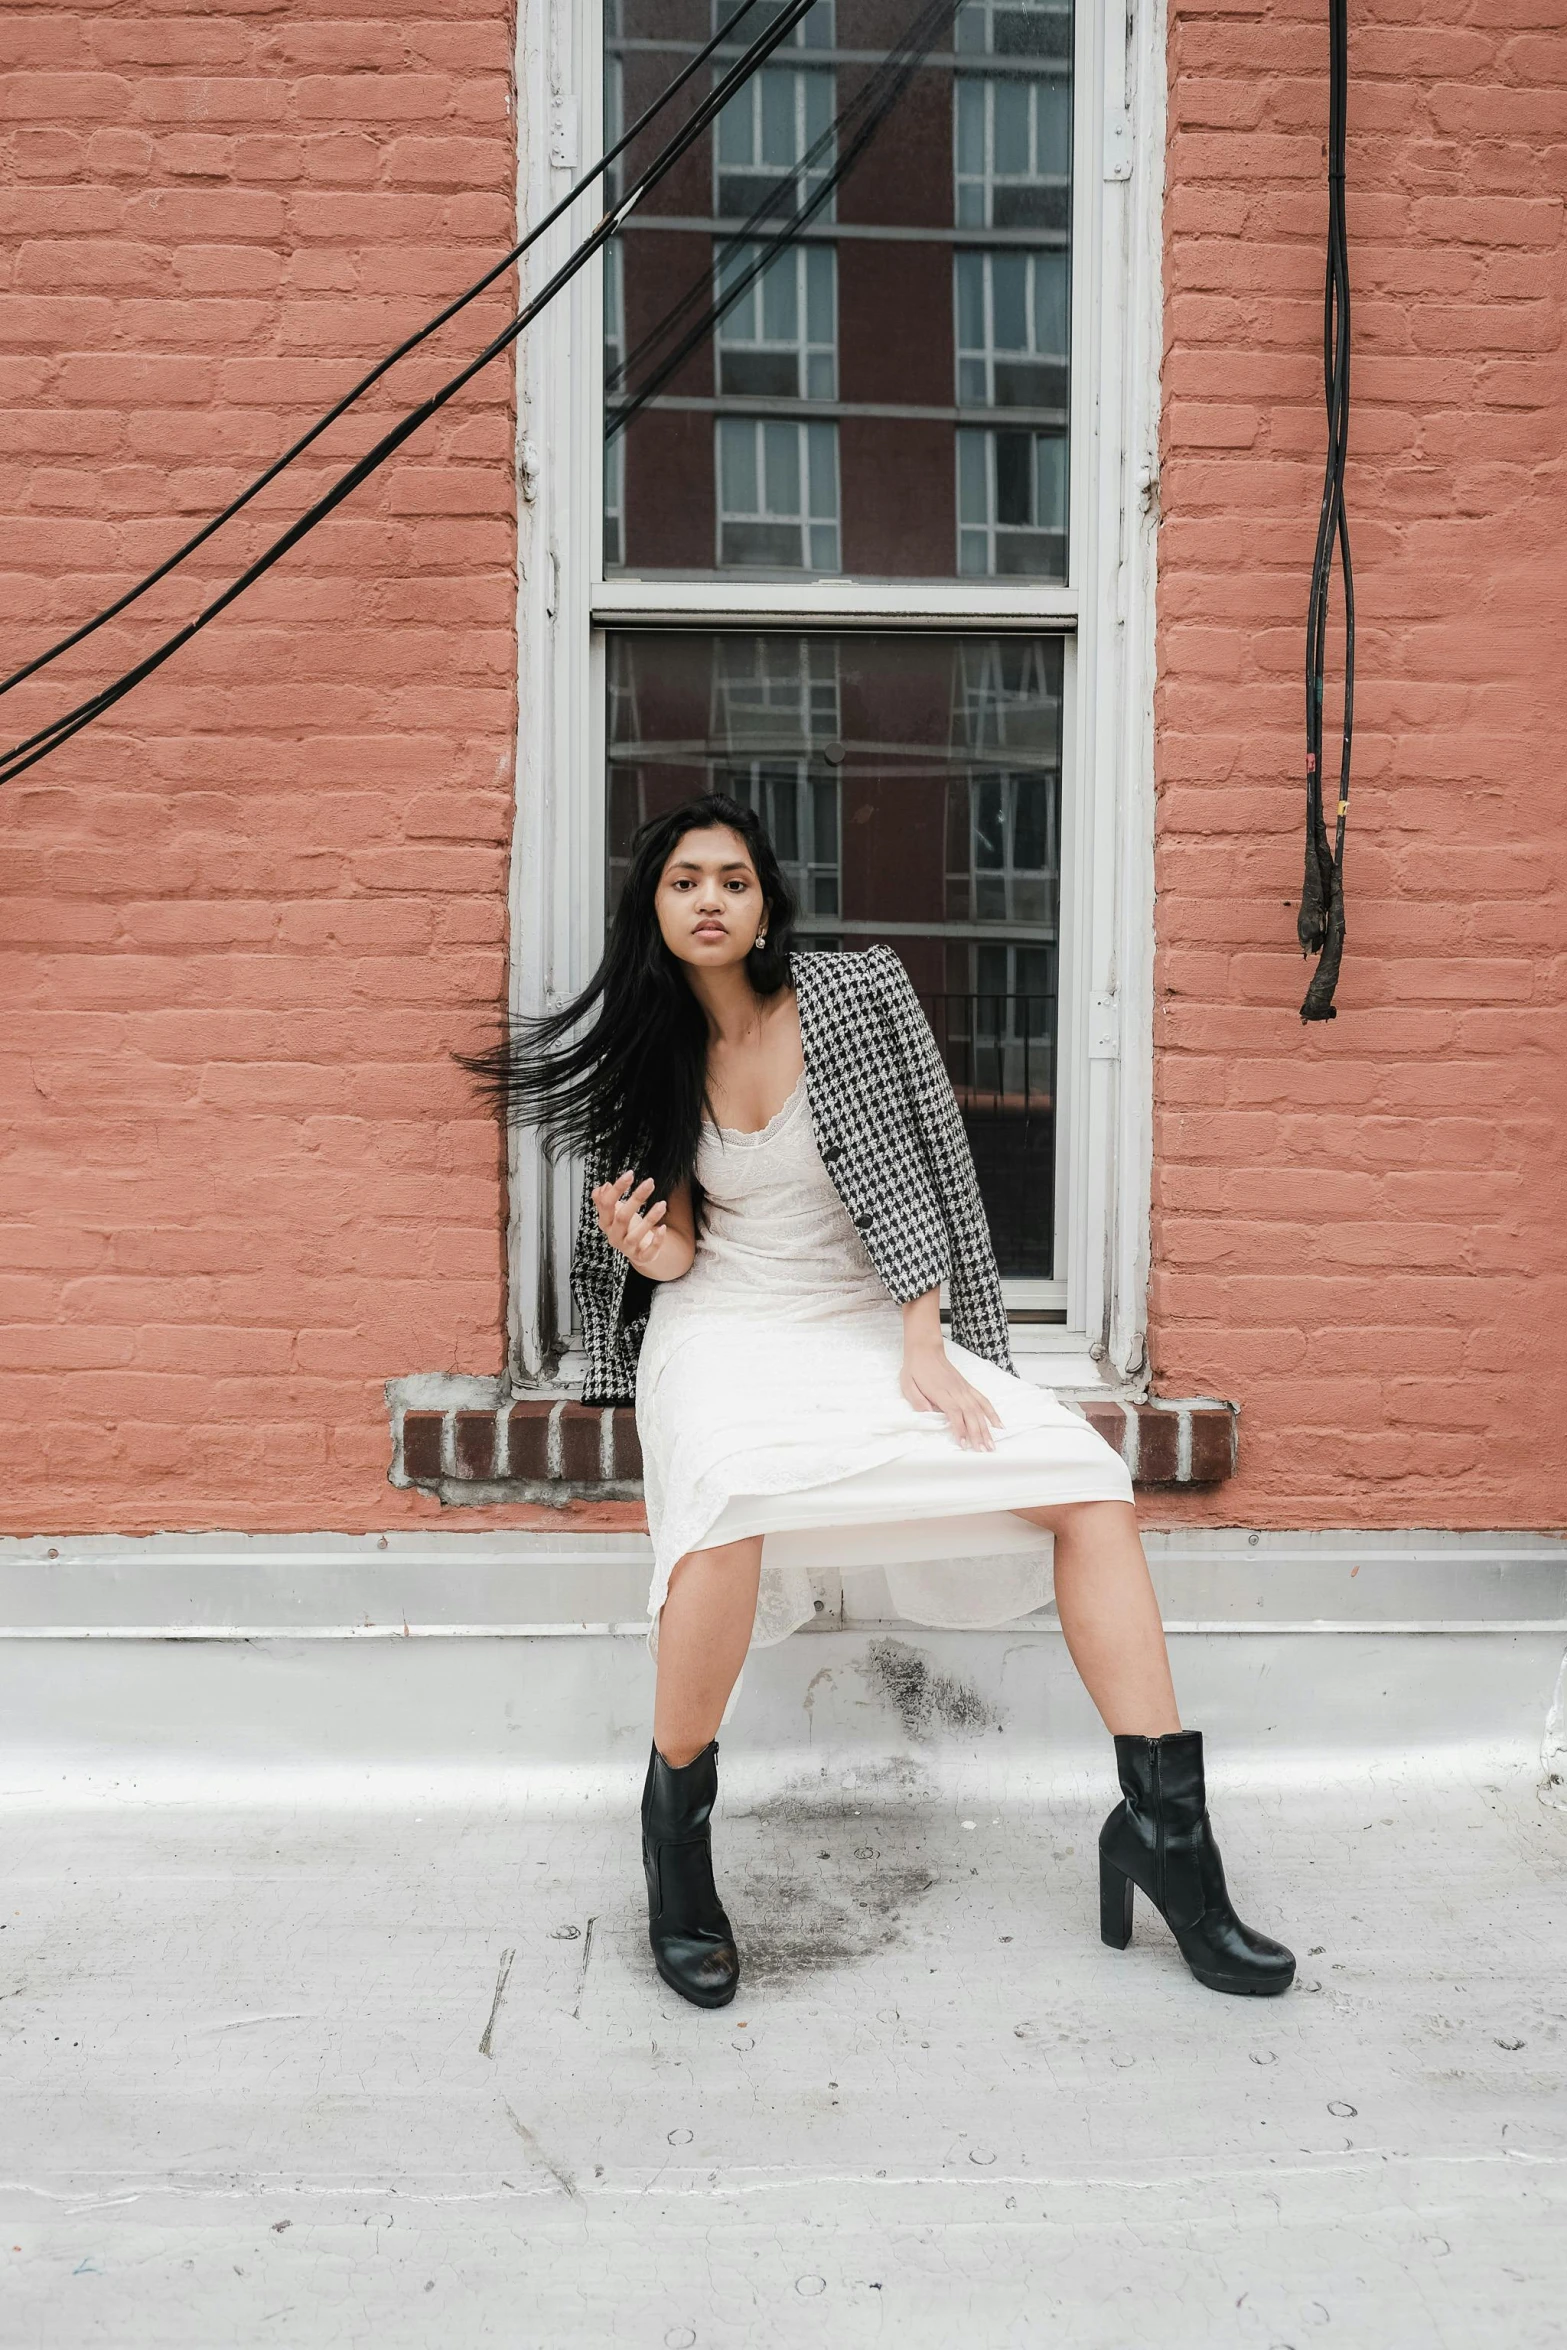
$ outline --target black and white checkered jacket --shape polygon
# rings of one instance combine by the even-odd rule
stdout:
[[[945,1066],[903,964],[890,947],[852,953],[798,952],[792,956],[813,1131],[821,1157],[889,1294],[904,1303],[947,1281],[952,1339],[1005,1369],[1012,1367],[1000,1281],[968,1142]],[[590,1165],[584,1180],[570,1279],[588,1355],[583,1400],[602,1403],[631,1397],[646,1316],[647,1284],[639,1276],[627,1298],[629,1263],[603,1238],[589,1194],[611,1170]]]

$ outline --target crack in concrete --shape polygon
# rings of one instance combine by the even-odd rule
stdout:
[[[504,1950],[500,1961],[491,2009],[479,2046],[479,2052],[488,2058],[493,2057],[492,2036],[515,1955],[515,1948]]]

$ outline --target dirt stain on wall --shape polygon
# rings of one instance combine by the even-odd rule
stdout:
[[[992,1727],[998,1719],[993,1708],[973,1686],[934,1668],[917,1649],[890,1637],[872,1641],[858,1667],[875,1694],[892,1703],[908,1736],[917,1740],[927,1739],[939,1730],[968,1731]]]

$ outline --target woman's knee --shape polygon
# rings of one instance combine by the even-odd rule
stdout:
[[[1024,1510],[1014,1513],[1070,1542],[1119,1537],[1136,1530],[1136,1513],[1133,1504],[1115,1499],[1090,1499]]]

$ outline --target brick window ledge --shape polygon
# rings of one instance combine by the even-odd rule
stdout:
[[[640,1501],[642,1458],[631,1406],[587,1406],[563,1397],[524,1396],[483,1402],[432,1403],[396,1392],[436,1385],[423,1380],[390,1383],[393,1450],[391,1483],[421,1489],[451,1503]],[[1119,1451],[1139,1489],[1213,1485],[1233,1475],[1237,1462],[1239,1406],[1206,1398],[1122,1401],[1063,1397]]]

